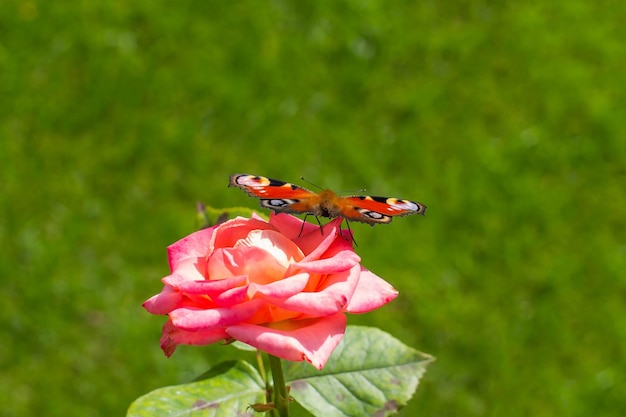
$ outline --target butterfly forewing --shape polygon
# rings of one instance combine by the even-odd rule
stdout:
[[[304,188],[285,182],[261,176],[257,176],[245,174],[235,174],[230,176],[230,182],[229,186],[237,186],[243,190],[251,196],[259,198],[261,207],[267,208],[282,213],[299,214],[307,212],[307,201],[316,194]]]
[[[230,176],[230,186],[237,186],[252,196],[260,198],[283,199],[298,199],[309,198],[316,194],[308,190],[299,186],[270,178],[245,174],[235,174]]]

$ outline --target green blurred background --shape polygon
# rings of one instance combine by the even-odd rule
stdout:
[[[364,264],[399,289],[399,299],[372,314],[348,317],[351,324],[377,325],[409,345],[437,356],[403,416],[623,416],[626,409],[626,134],[626,59],[625,2],[555,1],[448,1],[200,1],[68,2],[3,0],[0,12],[0,214],[2,300],[0,306],[0,416],[122,416],[133,399],[157,387],[187,382],[219,361],[237,355],[229,346],[183,347],[167,360],[157,346],[163,318],[148,315],[139,304],[161,289],[160,278],[168,273],[165,247],[196,228],[195,201],[218,207],[257,206],[257,201],[226,187],[230,173],[245,172],[298,182],[300,176],[337,191],[366,188],[368,193],[418,200],[429,206],[427,217],[405,217],[385,226],[352,225]]]

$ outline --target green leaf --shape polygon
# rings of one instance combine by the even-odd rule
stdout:
[[[198,201],[197,206],[197,211],[196,215],[197,219],[197,228],[203,228],[213,226],[238,216],[250,218],[254,212],[255,213],[263,218],[268,219],[267,213],[259,213],[259,211],[245,207],[239,207],[223,208],[219,209],[208,206]]]
[[[161,388],[151,392],[137,399],[130,407],[127,413],[127,417],[142,416],[166,416],[225,417],[253,415],[252,410],[247,410],[251,404],[265,402],[265,391],[264,384],[256,369],[246,362],[240,361],[231,361],[220,363],[197,381],[192,383]]]
[[[237,349],[245,351],[249,351],[253,352],[257,350],[256,348],[252,346],[242,342],[238,341],[234,341],[234,342],[228,344],[231,346],[232,346]]]
[[[285,364],[285,373],[288,382],[291,386],[290,395],[307,410],[317,416],[375,416],[380,417],[394,414],[407,403],[414,393],[427,365],[435,359],[431,356],[417,351],[405,345],[388,334],[376,328],[357,326],[348,326],[344,339],[334,352],[323,370],[319,371],[306,362],[290,362]]]

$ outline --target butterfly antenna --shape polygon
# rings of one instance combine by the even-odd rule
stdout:
[[[351,194],[362,193],[366,192],[366,189],[364,188],[356,190],[342,190],[342,193],[349,193]]]
[[[300,176],[300,179],[304,182],[320,190],[324,189],[318,185],[311,182],[307,180],[302,176]],[[319,223],[319,220],[318,221]]]

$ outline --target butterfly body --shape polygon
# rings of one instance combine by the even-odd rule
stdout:
[[[342,217],[350,221],[356,221],[369,224],[388,223],[392,221],[392,217],[414,214],[424,214],[427,208],[423,204],[411,201],[394,198],[371,196],[339,196],[329,189],[316,193],[299,186],[270,178],[245,174],[235,174],[230,176],[229,186],[235,186],[242,189],[251,196],[259,198],[261,206],[272,210],[278,213],[303,214],[332,218]]]

